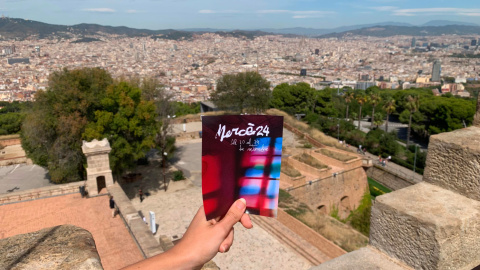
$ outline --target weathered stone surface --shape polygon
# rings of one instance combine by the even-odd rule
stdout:
[[[429,146],[425,172],[423,177],[424,181],[434,184],[461,194],[467,197],[480,201],[480,127],[471,127],[463,129],[431,136]]]
[[[81,228],[71,225],[64,225],[44,229],[26,234],[18,235],[0,240],[0,269],[64,269],[68,270],[73,269],[87,270],[99,269],[103,269],[95,245],[92,235],[87,231]]]
[[[351,269],[360,270],[399,270],[412,269],[407,266],[387,256],[381,252],[369,246],[346,254],[342,256],[326,262],[314,267],[310,268],[310,270],[353,270]]]
[[[370,244],[390,256],[396,258],[417,269],[471,269],[480,264],[480,202],[470,199],[448,190],[426,183],[421,183],[398,191],[377,197],[376,202],[372,209],[370,236]]]

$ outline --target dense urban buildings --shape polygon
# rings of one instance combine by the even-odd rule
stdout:
[[[480,66],[480,58],[457,58],[458,55],[475,54],[479,52],[478,46],[474,45],[471,36],[446,35],[434,37],[419,37],[397,36],[385,38],[351,36],[341,39],[291,38],[273,35],[257,37],[253,40],[244,38],[222,37],[212,32],[200,35],[195,35],[192,40],[180,40],[154,39],[150,37],[132,38],[103,34],[87,40],[92,42],[72,42],[76,39],[50,39],[6,40],[0,41],[0,75],[0,99],[9,101],[18,100],[31,100],[37,90],[46,89],[49,74],[62,68],[95,67],[104,68],[115,77],[157,77],[175,96],[176,100],[186,102],[200,101],[209,99],[210,93],[216,86],[216,80],[224,74],[246,71],[257,71],[275,86],[285,82],[291,83],[305,82],[318,89],[322,89],[327,86],[361,88],[376,85],[383,89],[406,88],[437,85],[440,92],[442,88],[440,76],[453,77],[458,82],[477,79]],[[417,40],[422,46],[416,46]],[[440,75],[440,60],[442,67]]]

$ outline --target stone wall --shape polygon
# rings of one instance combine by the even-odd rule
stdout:
[[[362,166],[354,169],[340,172],[335,176],[331,175],[321,179],[312,182],[311,184],[307,183],[301,186],[290,188],[288,192],[312,208],[321,210],[325,213],[328,213],[335,207],[339,209],[339,213],[342,218],[348,217],[350,211],[358,207],[362,197],[368,189],[368,184],[366,180],[366,174]]]
[[[13,203],[23,201],[33,200],[43,198],[68,194],[77,193],[79,192],[79,187],[84,185],[84,181],[79,182],[75,182],[66,184],[61,184],[53,186],[45,187],[23,191],[16,192],[11,194],[6,194],[0,195],[0,205],[9,203]]]
[[[416,183],[409,179],[405,177],[386,170],[382,166],[374,165],[366,171],[368,177],[370,177],[381,184],[390,189],[394,191],[410,186]]]
[[[448,269],[469,270],[480,266],[480,127],[474,126],[451,132],[431,136],[424,178],[424,182],[390,193],[378,196],[372,208],[370,232],[370,246],[312,268],[316,270],[335,269],[435,269],[444,270]]]

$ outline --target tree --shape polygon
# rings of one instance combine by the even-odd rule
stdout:
[[[410,112],[409,119],[408,129],[407,136],[407,144],[406,142],[407,147],[408,147],[410,140],[411,127],[412,117],[413,113],[414,113],[418,110],[419,106],[419,98],[416,96],[407,96],[405,105],[406,109]]]
[[[348,121],[349,115],[349,106],[350,102],[354,99],[354,93],[349,91],[345,93],[344,96],[343,96],[346,103],[346,117],[345,117]]]
[[[64,70],[53,73],[49,78],[49,84],[46,91],[37,91],[36,100],[28,111],[22,126],[21,136],[22,140],[22,146],[26,153],[36,164],[47,167],[52,181],[56,183],[62,183],[76,181],[83,179],[85,158],[81,149],[83,133],[88,122],[96,120],[94,112],[102,107],[101,100],[105,95],[105,90],[113,81],[110,75],[104,70],[97,68],[86,68],[75,70]]]
[[[315,94],[316,90],[312,88],[306,83],[299,83],[292,85],[287,84],[289,83],[282,83],[274,88],[272,94],[271,105],[276,108],[285,111],[290,114],[301,114],[299,113],[307,114],[315,111],[316,101],[317,95]]]
[[[371,128],[372,130],[374,125],[375,119],[375,108],[378,103],[381,102],[381,98],[379,94],[374,92],[370,95],[369,100],[372,106],[372,113],[371,118],[372,116],[371,123]]]
[[[141,90],[129,83],[125,82],[118,82],[107,87],[106,96],[101,100],[102,108],[94,112],[95,119],[87,124],[83,137],[87,140],[108,138],[112,149],[110,156],[110,163],[113,174],[119,175],[126,170],[134,167],[138,159],[145,157],[146,152],[152,148],[155,144],[154,138],[157,133],[155,106],[152,101],[146,101],[142,99]]]
[[[357,93],[356,99],[359,105],[358,126],[359,131],[360,129],[362,114],[362,107],[368,100],[366,96],[364,94],[360,93],[358,95]]]
[[[224,110],[229,110],[241,113],[245,112],[254,113],[262,112],[263,110],[267,109],[271,96],[270,83],[266,80],[257,72],[242,72],[244,73],[230,74],[226,74],[217,81],[217,89],[212,93],[211,98],[218,108]]]
[[[386,117],[385,132],[388,133],[388,126],[390,113],[391,114],[396,111],[395,101],[394,99],[390,99],[388,100],[387,100],[383,107],[387,115]]]
[[[110,163],[113,171],[117,174],[135,165],[137,159],[144,156],[146,151],[153,147],[153,138],[157,131],[155,120],[155,108],[153,103],[143,100],[140,89],[127,82],[114,82],[110,75],[104,70],[97,68],[85,68],[74,70],[63,70],[52,74],[49,79],[49,85],[46,91],[39,91],[31,109],[27,113],[26,118],[22,126],[22,145],[28,156],[37,164],[48,167],[52,182],[61,183],[76,181],[84,179],[84,172],[85,158],[81,149],[82,140],[101,139],[106,137],[111,145]]]

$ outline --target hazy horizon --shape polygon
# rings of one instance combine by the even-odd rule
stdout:
[[[268,0],[225,1],[213,0],[198,1],[190,0],[175,1],[171,0],[124,0],[120,1],[104,0],[67,1],[49,0],[28,0],[10,1],[2,1],[0,8],[3,15],[13,18],[21,18],[53,24],[70,25],[85,23],[92,23],[104,25],[156,30],[172,28],[176,29],[197,28],[234,29],[291,28],[297,27],[314,28],[334,28],[344,26],[377,23],[390,21],[418,25],[434,20],[446,20],[480,24],[480,8],[476,8],[476,1],[437,1],[429,0],[425,1],[397,0],[371,0],[332,2],[327,4],[318,1],[306,0],[295,1],[291,0],[280,1]]]

